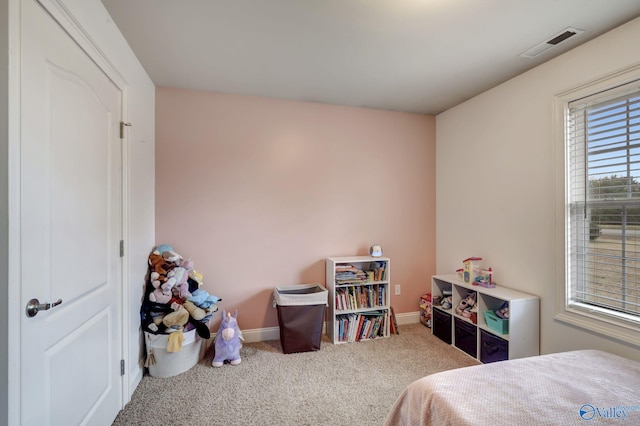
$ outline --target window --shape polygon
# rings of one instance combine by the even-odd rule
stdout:
[[[608,89],[566,100],[564,104],[566,208],[565,213],[565,310],[636,330],[640,330],[640,79]]]

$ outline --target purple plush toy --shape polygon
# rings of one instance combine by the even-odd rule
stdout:
[[[227,359],[231,365],[237,365],[241,363],[241,359],[239,351],[242,346],[242,334],[237,324],[237,309],[233,316],[222,309],[222,321],[215,339],[215,354],[212,363],[212,367],[221,367]]]

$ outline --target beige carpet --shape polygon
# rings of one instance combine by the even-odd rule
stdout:
[[[116,419],[113,425],[219,425],[224,426],[247,425],[367,425],[381,425],[395,400],[406,385],[426,375],[455,368],[478,364],[475,360],[431,335],[430,330],[419,323],[400,326],[400,335],[394,335],[387,339],[336,345],[331,344],[324,335],[320,351],[294,354],[282,354],[279,340],[245,344],[241,351],[242,363],[237,366],[225,365],[220,368],[211,368],[211,354],[187,372],[171,378],[144,377],[129,403]]]

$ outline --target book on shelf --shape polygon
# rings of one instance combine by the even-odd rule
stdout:
[[[381,307],[386,305],[386,296],[385,285],[379,284],[370,284],[363,286],[352,286],[337,288],[335,291],[335,306],[337,311],[364,309],[368,308]]]
[[[397,326],[393,327],[388,297],[389,286],[387,270],[389,265],[388,260],[384,259],[368,259],[364,261],[352,261],[352,263],[333,263],[333,289],[334,305],[333,310],[335,342],[354,342],[373,339],[380,337],[388,337],[392,326],[396,332]]]
[[[377,317],[372,329],[371,334],[371,335],[375,337],[380,336],[384,336],[384,333],[380,333],[381,330],[383,326],[384,320],[384,315],[381,315]]]
[[[337,340],[340,342],[351,342],[377,338],[387,335],[388,312],[384,311],[372,311],[359,314],[343,314],[336,317]]]
[[[390,317],[391,315],[390,322],[390,333],[399,335],[399,332],[395,315],[394,308],[390,306]]]
[[[376,261],[378,262],[372,262],[370,266],[371,271],[373,271],[374,279],[374,281],[383,281],[384,279],[384,273],[386,266],[386,262],[380,261]]]
[[[335,283],[338,285],[343,285],[353,283],[361,283],[383,281],[385,280],[386,261],[376,261],[375,262],[371,262],[366,270],[362,270],[351,264],[339,264],[335,266]]]

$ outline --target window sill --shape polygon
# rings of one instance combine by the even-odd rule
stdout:
[[[555,319],[562,322],[602,335],[609,338],[618,340],[628,344],[640,347],[640,324],[603,314],[591,308],[567,307],[556,314]]]

